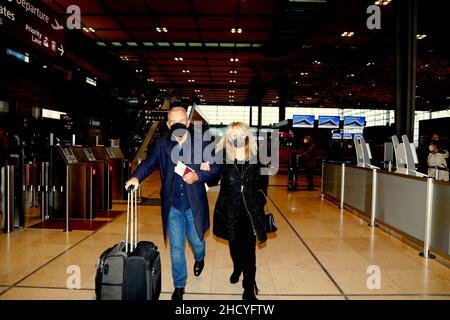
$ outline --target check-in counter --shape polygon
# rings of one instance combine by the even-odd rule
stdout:
[[[431,178],[410,176],[381,170],[364,168],[351,165],[333,162],[323,162],[322,195],[342,206],[358,212],[372,221],[372,227],[377,222],[398,233],[424,246],[424,252],[433,251],[441,256],[450,257],[450,183],[438,181]]]

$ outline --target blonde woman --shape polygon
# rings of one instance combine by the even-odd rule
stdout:
[[[243,273],[243,300],[257,300],[256,295],[258,291],[255,280],[256,274],[256,240],[263,244],[267,239],[264,212],[268,183],[268,176],[261,174],[262,165],[257,161],[258,147],[255,139],[248,125],[240,122],[233,122],[227,128],[226,133],[219,143],[216,152],[222,152],[224,156],[224,163],[220,169],[221,185],[219,194],[214,211],[213,230],[214,235],[229,241],[230,254],[233,262],[234,269],[230,279],[230,283],[237,283],[241,274]]]

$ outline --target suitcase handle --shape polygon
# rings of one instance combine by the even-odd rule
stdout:
[[[137,205],[137,193],[134,189],[133,184],[127,190],[128,192],[126,226],[126,232],[125,249],[126,253],[132,252],[137,246]]]

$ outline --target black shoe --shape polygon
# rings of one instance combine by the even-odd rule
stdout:
[[[196,261],[194,264],[194,275],[198,277],[201,273],[204,267],[204,260],[202,260],[198,262]]]
[[[183,300],[184,288],[175,288],[175,289],[172,295],[172,300],[175,301],[181,301]]]
[[[231,276],[230,277],[230,283],[234,284],[238,282],[239,282],[240,274],[241,276],[242,271],[240,271],[234,270]]]
[[[242,300],[255,301],[259,300],[256,296],[259,292],[259,291],[255,283],[253,287],[249,289],[249,288],[244,289],[243,295],[242,296]]]

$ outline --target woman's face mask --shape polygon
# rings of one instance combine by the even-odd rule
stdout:
[[[429,151],[432,152],[434,152],[434,148],[431,144],[429,147]]]
[[[241,148],[245,147],[247,138],[244,134],[230,134],[230,143],[236,148]]]

